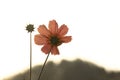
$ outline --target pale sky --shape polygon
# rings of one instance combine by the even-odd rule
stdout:
[[[71,43],[61,45],[59,48],[60,50],[60,55],[55,56],[51,55],[50,54],[49,61],[51,60],[55,62],[61,61],[63,59],[69,60],[73,60],[79,58],[86,61],[93,62],[93,63],[103,67],[107,70],[111,70],[120,71],[120,62],[119,64],[120,58],[120,1],[118,0],[0,0],[0,38],[1,36],[0,43],[0,79],[2,79],[7,76],[12,75],[13,75],[18,72],[22,72],[22,70],[29,68],[29,34],[26,30],[25,32],[25,26],[28,24],[34,24],[35,26],[35,30],[32,34],[33,39],[35,34],[38,34],[37,29],[38,26],[42,24],[48,25],[48,21],[55,19],[58,23],[59,26],[63,24],[65,24],[69,27],[69,31],[67,35],[71,35],[73,39]],[[33,40],[33,43],[32,41],[33,53],[33,66],[38,65],[44,62],[46,55],[40,51],[41,47],[42,46],[35,45]]]

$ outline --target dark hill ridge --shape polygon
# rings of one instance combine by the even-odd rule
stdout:
[[[44,72],[43,72],[41,80],[120,80],[120,72],[109,72],[109,73],[104,70],[104,68],[99,67],[91,63],[87,62],[77,59],[77,60],[71,62],[69,61],[63,60],[60,64],[56,65],[56,64],[52,62],[48,62],[46,65]],[[4,79],[7,80],[29,80],[29,70],[27,71],[24,73],[23,73],[16,75],[13,77],[9,79]],[[41,66],[37,66],[33,68],[32,73],[33,71],[32,76],[32,80],[37,80],[39,72],[40,72]]]

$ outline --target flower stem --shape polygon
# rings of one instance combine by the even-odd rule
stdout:
[[[39,80],[41,79],[41,76],[45,66],[47,61],[50,54],[49,52],[48,54],[43,65],[40,73],[38,79]]]
[[[30,80],[32,79],[32,33],[30,31]]]

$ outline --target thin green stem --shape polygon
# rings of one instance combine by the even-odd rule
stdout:
[[[30,31],[30,80],[32,79],[32,33]]]
[[[47,61],[50,54],[50,52],[47,56],[43,65],[40,73],[38,79],[39,80],[41,79],[41,76],[42,74]]]

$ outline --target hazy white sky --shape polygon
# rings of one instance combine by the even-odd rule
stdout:
[[[73,39],[71,43],[67,44],[65,44],[59,47],[60,51],[60,55],[56,56],[51,56],[50,55],[49,60],[55,61],[59,61],[63,59],[72,60],[78,58],[92,62],[103,67],[108,70],[120,70],[120,62],[119,64],[120,58],[120,1],[118,0],[0,0],[0,38],[1,36],[0,42],[0,46],[1,50],[0,51],[0,79],[4,78],[4,77],[25,69],[29,67],[29,35],[30,34],[25,31],[25,26],[30,23],[35,25],[35,30],[32,34],[34,38],[34,35],[38,33],[36,29],[41,24],[49,25],[48,24],[49,20],[55,19],[58,23],[60,25],[64,24],[68,25],[69,29],[68,35],[72,35]],[[34,44],[34,40],[33,42],[33,65],[37,65],[43,63],[45,58],[46,58],[46,55],[41,52],[40,49],[41,47]]]

